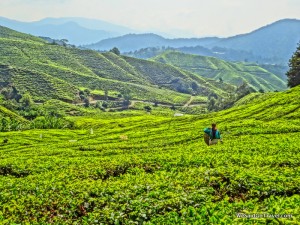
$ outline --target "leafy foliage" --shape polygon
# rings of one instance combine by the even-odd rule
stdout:
[[[120,55],[120,52],[118,48],[115,47],[111,49],[110,52],[111,52],[117,55]]]
[[[300,84],[300,42],[296,51],[293,55],[289,62],[289,70],[286,74],[288,77],[288,86],[290,87],[294,87]]]

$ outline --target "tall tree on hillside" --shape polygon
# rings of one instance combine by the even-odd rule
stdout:
[[[117,55],[120,55],[120,50],[116,47],[113,48],[109,51]]]
[[[288,78],[288,86],[290,87],[294,87],[300,84],[300,41],[297,48],[297,49],[290,60],[289,61],[289,70],[286,74]]]
[[[66,39],[62,39],[60,40],[62,43],[62,45],[66,47],[68,42],[70,42]]]

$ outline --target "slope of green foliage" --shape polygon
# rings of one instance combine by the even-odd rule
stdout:
[[[248,103],[254,99],[260,96],[261,95],[263,94],[259,93],[252,93],[250,94],[249,94],[244,97],[240,99],[236,102],[235,103],[234,105],[237,106],[243,105]]]
[[[286,84],[284,80],[257,65],[253,64],[240,63],[228,62],[212,57],[208,57],[186,54],[178,52],[169,51],[164,53],[153,58],[153,60],[167,64],[176,66],[185,70],[187,70],[207,78],[211,78],[217,80],[221,79],[225,82],[230,83],[234,85],[240,85],[244,82],[248,83],[257,91],[261,89],[267,91],[282,90],[286,89]]]
[[[267,121],[277,119],[292,119],[294,114],[296,119],[298,118],[297,114],[299,113],[300,109],[299,100],[300,86],[299,86],[282,93],[270,93],[262,94],[257,96],[247,104],[244,104],[238,107],[235,107],[219,113],[218,115],[225,115],[230,117],[234,117],[238,119],[243,119],[250,118]],[[237,112],[240,116],[236,117],[235,112]],[[243,113],[239,113],[239,111],[244,111]]]
[[[216,86],[212,83],[209,88],[204,85],[207,80],[203,79],[197,79],[193,76],[176,68],[159,63],[119,56],[112,53],[100,53],[90,50],[84,50],[73,48],[69,46],[65,47],[45,42],[42,40],[32,36],[16,32],[4,27],[0,27],[0,71],[0,79],[8,79],[21,94],[29,92],[35,101],[39,100],[43,101],[51,99],[59,99],[71,102],[79,98],[78,94],[79,89],[86,88],[102,91],[107,90],[120,93],[126,93],[130,92],[135,98],[143,100],[156,99],[161,102],[174,103],[183,103],[189,99],[189,95],[193,94],[205,96],[210,93],[220,93],[224,92],[222,86]],[[178,101],[173,102],[173,99],[181,99]]]
[[[0,117],[10,117],[8,118],[18,120],[22,122],[23,122],[27,121],[26,120],[17,114],[0,105]]]
[[[37,72],[25,69],[15,68],[10,67],[12,66],[2,65],[0,63],[0,81],[7,82],[17,87],[19,92],[23,94],[27,92],[31,93],[35,98],[35,100],[41,100],[49,98],[54,98],[69,101],[67,100],[71,101],[77,93],[77,90],[75,86],[62,80],[52,76],[45,74],[41,72]]]
[[[34,42],[38,42],[45,43],[45,41],[39,38],[35,37],[31,35],[24,34],[8,28],[1,26],[0,27],[0,37],[3,38],[12,38],[18,40],[24,40]]]
[[[29,127],[29,122],[21,116],[4,107],[0,105],[0,132],[4,131],[21,130],[25,129]]]
[[[208,79],[197,76],[191,72],[183,71],[178,68],[172,66],[140,59],[138,60],[134,58],[124,57],[126,61],[138,70],[141,74],[145,74],[146,76],[150,78],[150,82],[156,84],[161,85],[165,87],[174,88],[178,91],[183,92],[189,92],[194,93],[201,94],[206,96],[213,91],[215,93],[220,94],[233,89],[233,86],[226,84],[221,85],[211,79]]]
[[[0,133],[0,139],[8,138],[8,142],[1,144],[0,183],[0,221],[4,224],[18,223],[41,224],[53,223],[58,224],[216,224],[298,224],[300,212],[299,202],[300,192],[299,187],[300,113],[299,102],[300,86],[285,92],[262,94],[245,104],[217,113],[199,116],[189,116],[173,117],[123,112],[103,114],[98,117],[69,117],[74,123],[75,130],[32,130],[21,132]],[[217,122],[225,143],[209,147],[204,144],[202,134],[203,129],[213,122]],[[276,215],[288,214],[290,218],[238,218],[237,213]]]

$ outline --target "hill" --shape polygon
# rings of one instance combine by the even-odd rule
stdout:
[[[188,38],[168,39],[161,36],[154,34],[150,33],[148,34],[128,34],[123,36],[112,38],[106,39],[98,42],[94,44],[87,45],[84,47],[96,50],[105,51],[112,49],[113,47],[117,47],[120,51],[125,52],[134,51],[138,50],[142,48],[153,47],[176,47],[189,46],[206,45],[214,43],[220,39],[214,37],[208,38]]]
[[[242,50],[252,52],[255,56],[259,56],[267,60],[267,62],[280,64],[287,63],[296,48],[297,44],[300,40],[300,20],[292,19],[284,19],[258,29],[254,31],[247,34],[239,35],[232,37],[220,40],[218,43],[210,45],[210,47],[218,46],[237,50]]]
[[[230,119],[228,118],[236,118],[237,120],[250,119],[250,120],[265,121],[266,123],[270,123],[274,121],[285,123],[284,128],[285,132],[289,132],[288,129],[289,122],[291,126],[291,130],[294,125],[299,125],[300,112],[299,99],[300,87],[299,85],[296,87],[291,89],[284,92],[277,92],[261,94],[253,94],[245,97],[236,103],[236,107],[220,112],[216,114],[228,122]],[[273,128],[275,133],[277,129],[274,127],[270,127],[265,130],[261,130],[261,132],[266,133],[271,133]],[[283,130],[283,127],[279,128]],[[263,126],[266,128],[266,125]]]
[[[182,53],[178,52],[171,51],[167,51],[151,59],[154,61],[161,62],[166,64],[175,66],[183,69],[197,74],[201,76],[217,80],[221,79],[225,82],[235,85],[240,85],[244,82],[248,83],[257,91],[261,89],[267,91],[282,90],[286,89],[286,82],[280,77],[255,64],[245,63],[240,63],[228,62],[212,57],[207,57]]]
[[[157,115],[121,113],[104,114],[97,117],[74,117],[68,118],[74,122],[74,129],[34,130],[0,133],[0,139],[8,138],[8,143],[1,143],[0,189],[2,194],[0,200],[3,210],[0,222],[73,224],[96,223],[112,224],[118,223],[173,224],[255,224],[260,223],[297,224],[299,220],[299,184],[300,116],[299,99],[300,89],[297,87],[282,93],[266,93],[244,104],[225,111],[207,115],[172,117]],[[216,121],[224,139],[223,144],[208,147],[204,144],[201,130],[210,125],[212,121]],[[266,215],[261,218],[244,218],[248,215]],[[278,215],[282,218],[275,218],[271,215]]]
[[[72,44],[79,45],[93,43],[103,39],[109,38],[122,35],[133,31],[131,29],[106,22],[105,21],[73,17],[75,18],[46,18],[42,20],[33,22],[23,22],[0,17],[0,25],[22,32],[31,34],[37,36],[51,37],[53,39],[67,39]]]
[[[207,47],[200,46],[197,46],[193,47],[181,47],[175,48],[167,47],[154,47],[142,48],[138,50],[134,51],[129,51],[122,54],[130,56],[132,57],[146,59],[157,56],[158,55],[166,51],[173,50],[173,51],[177,51],[188,54],[192,54],[204,56],[209,56],[214,57],[225,60],[226,61],[249,61],[251,62],[260,61],[262,60],[254,56],[252,52],[249,52],[241,50],[237,50],[229,49],[218,47],[212,47],[214,48],[210,49]]]
[[[102,91],[107,90],[112,93],[117,97],[118,94],[130,92],[133,99],[145,100],[154,99],[159,102],[183,104],[189,99],[191,94],[205,96],[211,93],[222,94],[226,88],[233,88],[229,85],[219,85],[217,82],[198,77],[191,73],[183,71],[177,68],[159,63],[127,57],[117,55],[113,53],[100,53],[90,50],[83,50],[75,48],[55,45],[33,36],[20,33],[4,27],[0,27],[0,64],[1,78],[3,81],[15,86],[21,94],[29,92],[35,101],[45,101],[53,98],[71,102],[75,101],[79,99],[79,91],[85,88]]]
[[[296,48],[299,41],[300,33],[300,20],[292,19],[287,19],[278,21],[249,33],[226,38],[204,38],[182,39],[168,39],[152,34],[129,35],[103,40],[95,44],[85,46],[97,50],[108,50],[116,46],[123,52],[124,52],[135,57],[141,55],[139,52],[134,55],[134,51],[139,51],[141,49],[157,47],[161,48],[164,47],[171,47],[183,52],[207,56],[213,56],[221,59],[233,61],[248,61],[252,62],[286,65],[291,56]]]
[[[155,47],[143,48],[136,51],[132,51],[123,53],[123,54],[131,57],[145,59],[149,59],[159,55],[167,51],[175,51],[184,53],[189,54],[213,57],[227,61],[237,62],[254,62],[263,68],[279,77],[285,81],[287,78],[286,73],[288,70],[288,64],[284,65],[285,64],[277,64],[263,63],[266,61],[260,57],[255,56],[252,52],[248,52],[243,50],[237,50],[229,49],[218,47],[214,47],[211,49],[200,46],[194,47],[187,47],[173,48]]]

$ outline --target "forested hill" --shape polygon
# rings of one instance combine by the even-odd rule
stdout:
[[[111,38],[103,40],[93,44],[86,45],[87,48],[98,50],[108,50],[116,46],[123,52],[129,51],[133,51],[148,47],[163,47],[161,46],[170,47],[196,46],[202,45],[206,46],[207,45],[214,44],[221,39],[215,37],[201,38],[186,38],[168,39],[158,35],[151,33],[147,33],[145,34],[129,34],[118,37]]]
[[[287,88],[286,82],[281,76],[273,74],[273,73],[255,64],[251,63],[233,62],[229,62],[212,57],[207,57],[189,54],[186,54],[174,51],[167,51],[151,59],[154,61],[161,62],[166,64],[175,66],[180,68],[197,74],[204,77],[211,78],[217,80],[221,79],[225,82],[230,83],[234,85],[240,85],[244,82],[248,83],[256,90],[272,91],[277,90],[283,90]]]
[[[4,27],[0,27],[0,80],[2,86],[9,85],[13,85],[19,93],[23,94],[28,91],[35,101],[42,101],[53,98],[71,102],[79,98],[78,95],[79,90],[88,88],[92,91],[108,91],[117,95],[123,93],[129,93],[134,99],[147,100],[154,99],[160,102],[184,104],[189,99],[191,94],[202,96],[206,96],[211,93],[219,95],[226,92],[226,90],[232,88],[232,86],[204,78],[172,66],[160,63],[120,56],[110,52],[102,54],[91,50],[82,50],[77,48],[66,46],[66,47],[47,42],[43,40],[33,36],[17,32]]]
[[[253,55],[268,59],[269,63],[276,63],[282,64],[287,63],[296,48],[297,44],[300,40],[300,20],[294,19],[283,19],[269,25],[260,28],[254,31],[247,34],[239,35],[224,39],[220,40],[217,44],[211,45],[211,47],[215,46],[238,50],[242,50],[253,53]]]
[[[218,38],[214,37],[202,38],[187,38],[169,39],[153,34],[132,34],[103,40],[91,45],[87,45],[88,48],[99,50],[108,50],[114,47],[118,47],[121,52],[126,52],[129,54],[138,56],[141,49],[149,49],[151,54],[151,48],[166,48],[171,47],[183,52],[192,53],[202,55],[219,57],[226,60],[258,62],[262,64],[264,63],[286,65],[300,39],[300,20],[294,19],[283,19],[267,25],[251,32],[226,38]]]

